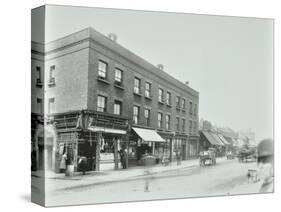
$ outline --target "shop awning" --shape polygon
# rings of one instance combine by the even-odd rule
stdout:
[[[225,145],[230,145],[230,144],[222,135],[218,134],[218,136]]]
[[[239,147],[242,147],[244,144],[244,142],[240,139],[238,139],[240,138],[236,139],[238,148]]]
[[[225,145],[221,140],[217,134],[213,133],[210,134],[215,138],[218,143],[220,143],[221,146],[225,146]]]
[[[206,132],[202,132],[209,142],[213,145],[217,145],[222,146],[222,143],[216,140],[211,134],[212,133]]]
[[[134,128],[131,128],[135,131],[140,138],[147,142],[151,141],[156,142],[165,142],[165,140],[154,130],[139,128],[132,127]]]
[[[110,128],[100,127],[94,126],[96,127],[88,127],[89,130],[93,132],[101,132],[115,134],[126,134],[126,131],[124,130]]]
[[[226,139],[229,144],[230,142],[230,145],[234,145],[234,140],[230,137],[222,136],[225,138],[225,141]]]

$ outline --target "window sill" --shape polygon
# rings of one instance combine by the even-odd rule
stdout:
[[[151,100],[152,100],[152,96],[145,96],[146,99]]]
[[[134,92],[134,95],[141,97],[142,95],[143,94]]]
[[[48,87],[55,87],[56,84],[54,83],[48,83]]]
[[[181,110],[181,108],[177,106],[176,109],[177,110]]]
[[[158,99],[158,103],[164,105],[166,103],[163,101],[159,101]]]
[[[42,88],[43,87],[43,83],[36,83],[36,87]]]
[[[106,84],[110,84],[110,82],[108,80],[98,77],[97,80]]]
[[[124,87],[122,85],[114,84],[114,88],[115,87],[119,89],[124,90]]]
[[[171,104],[167,104],[166,103],[167,107],[172,107],[172,105]]]

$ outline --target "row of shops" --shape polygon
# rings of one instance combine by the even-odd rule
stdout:
[[[154,129],[131,125],[129,119],[123,117],[105,114],[86,110],[88,111],[79,111],[53,115],[44,120],[36,114],[32,114],[32,170],[45,169],[60,172],[60,166],[63,155],[67,155],[67,163],[73,165],[75,171],[79,171],[78,161],[81,156],[87,158],[86,170],[91,170],[96,171],[121,168],[121,159],[125,160],[126,167],[141,165],[145,165],[144,158],[148,156],[153,159],[153,163],[160,163],[163,158],[168,158],[169,161],[174,161],[179,154],[182,160],[197,157],[199,150],[199,136],[191,136],[163,131],[158,131]],[[122,157],[125,153],[126,157]]]
[[[240,147],[241,148],[244,144],[244,143],[241,139],[228,136],[209,130],[201,130],[203,131],[199,131],[200,139],[200,150],[206,150],[211,147],[216,149],[217,151],[217,155],[220,156],[225,156],[226,152],[230,151],[234,153],[236,153]]]

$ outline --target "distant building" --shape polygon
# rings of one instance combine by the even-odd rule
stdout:
[[[50,125],[49,129],[41,129],[41,136],[37,133],[40,127],[34,125],[32,133],[33,147],[37,160],[42,161],[38,155],[43,151],[47,161],[45,165],[50,169],[57,170],[63,153],[67,151],[77,169],[77,156],[84,156],[88,157],[88,170],[100,170],[108,166],[117,168],[119,159],[118,152],[123,149],[127,151],[129,164],[136,164],[144,154],[151,154],[158,158],[167,155],[172,161],[176,151],[180,151],[184,160],[198,155],[199,141],[198,125],[199,93],[186,84],[177,80],[165,72],[163,65],[154,66],[117,43],[117,37],[114,33],[107,37],[91,28],[87,28],[44,45],[32,41],[32,120],[40,120],[36,123],[42,125],[43,115],[47,114],[44,120]],[[42,146],[43,142],[37,136],[42,137],[45,134],[45,150]]]
[[[239,134],[239,138],[245,142],[250,145],[254,145],[255,147],[256,143],[255,138],[255,134],[251,129],[247,129],[247,130],[240,131]]]

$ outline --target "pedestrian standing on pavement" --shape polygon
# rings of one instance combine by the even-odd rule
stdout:
[[[258,175],[261,182],[261,186],[259,191],[260,193],[273,192],[274,186],[274,149],[273,140],[269,139],[263,139],[258,145],[257,149]]]
[[[65,152],[62,156],[60,163],[60,173],[65,173],[66,169],[66,165],[67,155]]]
[[[177,165],[180,165],[181,163],[181,158],[180,151],[177,151],[176,154],[177,161]]]
[[[85,156],[81,156],[79,159],[78,164],[81,170],[83,175],[87,174],[86,173],[87,163],[87,158]]]

